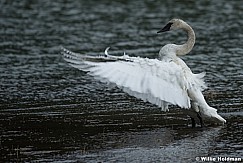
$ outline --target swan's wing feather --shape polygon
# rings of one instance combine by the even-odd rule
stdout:
[[[163,109],[161,110],[167,110],[169,104],[179,105],[181,107],[186,108],[190,108],[190,100],[187,93],[187,84],[183,76],[182,70],[179,66],[172,62],[162,62],[156,59],[151,59],[136,57],[130,57],[126,55],[117,57],[109,55],[96,57],[82,55],[68,51],[68,50],[63,48],[62,51],[64,58],[70,65],[83,71],[86,71],[97,79],[103,82],[107,82],[116,84],[120,88],[129,94],[145,101],[147,101],[157,105]]]

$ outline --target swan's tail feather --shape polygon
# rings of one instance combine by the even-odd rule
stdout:
[[[224,123],[226,123],[226,120],[219,115],[218,114],[214,117],[216,118],[220,121]]]
[[[212,107],[209,106],[205,109],[201,110],[202,115],[207,119],[213,120],[213,121],[222,123],[226,123],[226,120],[220,116],[217,112],[217,109],[216,109]]]
[[[217,109],[216,109],[212,107],[209,108],[212,110],[212,117],[216,118],[217,120],[221,122],[226,123],[226,120],[220,116],[217,112]]]

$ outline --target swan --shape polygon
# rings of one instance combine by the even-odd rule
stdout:
[[[187,32],[188,39],[183,45],[169,44],[163,46],[159,52],[159,59],[152,59],[137,57],[131,57],[125,54],[121,56],[108,55],[109,46],[105,51],[105,55],[97,56],[84,55],[72,52],[62,47],[61,52],[65,61],[66,61],[73,67],[86,72],[90,75],[94,76],[97,80],[104,82],[115,84],[119,88],[130,95],[142,100],[156,105],[160,107],[162,111],[167,111],[169,104],[177,105],[182,108],[183,112],[191,117],[192,123],[192,127],[195,127],[196,123],[200,123],[201,127],[203,126],[203,120],[207,120],[218,123],[225,124],[226,120],[220,116],[215,108],[209,106],[205,100],[202,91],[207,88],[203,80],[206,73],[194,74],[186,64],[179,56],[188,54],[193,48],[195,41],[195,34],[192,28],[184,21],[180,19],[172,19],[160,30],[156,33],[159,33],[181,29]]]

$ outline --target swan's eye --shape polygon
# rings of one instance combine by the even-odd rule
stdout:
[[[156,33],[159,33],[169,31],[173,23],[169,22],[171,23],[169,23],[159,31]]]

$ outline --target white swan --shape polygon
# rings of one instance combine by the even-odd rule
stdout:
[[[105,51],[105,56],[90,56],[74,53],[62,47],[62,53],[66,61],[72,66],[86,72],[102,82],[107,82],[115,84],[129,94],[143,100],[159,106],[163,111],[168,110],[168,104],[171,104],[180,106],[186,114],[190,115],[192,122],[192,127],[195,127],[195,120],[203,125],[202,119],[208,119],[216,122],[225,123],[226,120],[217,114],[217,110],[209,106],[206,102],[202,93],[202,92],[206,87],[202,79],[206,73],[197,74],[193,74],[189,67],[177,56],[184,55],[190,52],[194,45],[195,41],[195,34],[192,28],[187,23],[180,19],[171,19],[165,27],[161,29],[158,33],[172,30],[181,29],[187,32],[188,36],[187,42],[181,45],[172,44],[168,44],[161,48],[159,55],[160,59],[152,59],[136,57],[129,57],[128,55],[118,56],[113,56],[108,54],[108,47]]]

